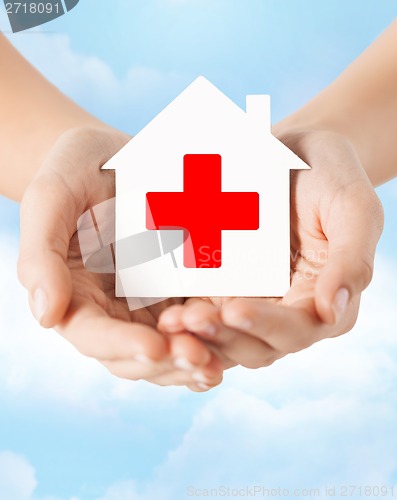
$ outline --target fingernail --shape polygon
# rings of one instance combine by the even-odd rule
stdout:
[[[335,321],[336,323],[340,321],[346,310],[349,302],[349,292],[346,288],[342,288],[340,289],[339,289],[335,296],[333,303],[333,308],[335,316]]]
[[[165,333],[172,334],[176,333],[180,333],[181,329],[179,325],[163,325],[163,327],[165,331]]]
[[[249,319],[245,317],[236,317],[231,319],[231,322],[228,318],[227,323],[228,325],[239,329],[244,331],[253,329],[253,322]]]
[[[208,385],[204,383],[197,383],[197,385],[200,389],[205,390],[207,391],[211,389],[211,386]]]
[[[169,331],[175,331],[180,329],[180,323],[173,320],[171,321],[167,320],[167,317],[163,317],[162,319],[161,317],[161,324],[163,327]]]
[[[190,371],[194,370],[195,367],[194,366],[187,358],[181,357],[179,357],[174,359],[174,366],[184,371]]]
[[[149,364],[153,362],[149,357],[144,354],[138,354],[136,355],[135,356],[135,360],[140,363],[145,364]]]
[[[202,333],[204,333],[210,336],[215,336],[215,335],[217,332],[217,328],[214,324],[208,323],[207,323],[198,328],[198,331]]]
[[[192,377],[196,382],[204,384],[208,384],[209,383],[209,379],[201,372],[196,372],[192,374]]]
[[[47,311],[48,306],[48,302],[47,295],[41,287],[35,290],[33,297],[33,312],[34,316],[40,324],[42,320]]]

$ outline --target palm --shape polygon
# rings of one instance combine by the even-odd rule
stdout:
[[[309,179],[306,172],[299,172],[293,174],[291,185],[291,238],[290,257],[291,287],[283,298],[273,297],[260,299],[273,304],[305,307],[313,310],[314,289],[317,278],[326,261],[328,241],[322,230],[318,204],[318,200],[311,194],[311,184],[315,183],[315,179]],[[205,297],[218,307],[231,300],[231,297]]]
[[[71,272],[73,287],[73,300],[88,302],[103,309],[110,317],[129,322],[140,323],[156,328],[159,315],[166,308],[173,304],[181,302],[181,299],[169,299],[147,307],[131,311],[125,298],[117,298],[115,295],[115,274],[96,274],[86,270],[82,260],[80,247],[77,234],[71,238],[68,254],[67,264]]]
[[[322,228],[325,221],[320,218],[330,214],[320,214],[320,194],[312,187],[319,183],[316,178],[321,172],[313,168],[312,172],[294,172],[291,181],[291,237],[290,258],[291,286],[284,297],[268,297],[259,299],[266,303],[303,309],[311,314],[316,314],[315,299],[315,287],[319,276],[327,261],[329,242]],[[231,297],[207,297],[203,299],[208,301],[217,307],[221,307],[226,303],[235,299]],[[358,300],[354,304],[354,310],[358,310]]]
[[[283,298],[205,298],[188,300],[184,308],[176,306],[165,312],[160,319],[161,328],[184,328],[208,339],[211,335],[208,325],[212,325],[212,342],[232,361],[250,367],[265,366],[288,353],[300,350],[323,338],[337,336],[350,330],[356,321],[361,291],[370,282],[371,255],[381,232],[382,216],[378,201],[353,149],[346,140],[331,133],[285,135],[282,141],[311,166],[312,170],[294,172],[291,179],[291,287]],[[352,273],[357,281],[356,294],[340,288],[345,280],[345,275]],[[369,227],[363,227],[361,212],[368,215]],[[368,240],[367,251],[358,245],[363,238]],[[356,266],[357,254],[364,257]],[[354,236],[357,232],[357,244]]]
[[[291,179],[291,238],[290,257],[291,287],[283,298],[272,297],[260,299],[266,302],[279,305],[304,308],[311,312],[315,311],[314,298],[314,291],[317,279],[327,261],[329,241],[323,231],[324,219],[329,216],[329,211],[321,212],[321,202],[329,193],[320,191],[317,186],[325,184],[324,173],[313,165],[311,171],[303,171],[293,172]],[[230,297],[206,297],[205,300],[209,301],[218,307],[234,299]]]

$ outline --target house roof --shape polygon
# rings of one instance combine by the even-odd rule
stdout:
[[[189,130],[189,121],[198,120],[205,120],[208,124],[208,117],[210,117],[209,127],[213,126],[212,133],[216,134],[223,122],[227,126],[242,130],[241,126],[256,135],[266,137],[271,143],[272,155],[277,154],[278,163],[289,169],[309,169],[310,167],[282,143],[271,134],[270,127],[270,98],[266,96],[247,96],[247,112],[243,110],[204,77],[200,76],[133,138],[130,142],[101,168],[105,170],[121,168],[124,164],[128,164],[128,156],[141,141],[149,135],[153,136],[155,144],[155,138],[165,135],[161,132],[168,131],[179,121],[179,129],[175,132],[180,133],[180,141],[186,141],[188,134],[201,132]],[[245,126],[249,124],[249,130]]]

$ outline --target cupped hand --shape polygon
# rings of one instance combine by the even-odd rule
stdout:
[[[34,315],[43,327],[53,327],[84,355],[98,359],[114,375],[132,380],[143,379],[162,385],[186,385],[196,391],[206,390],[220,383],[222,379],[223,365],[211,349],[196,337],[183,331],[169,339],[156,330],[159,313],[174,301],[168,301],[131,312],[125,299],[115,297],[115,274],[93,274],[84,268],[76,231],[78,218],[88,209],[114,196],[114,172],[101,171],[100,167],[128,142],[129,137],[119,132],[105,129],[75,129],[63,134],[55,145],[25,193],[21,206],[21,239],[18,272],[21,281],[28,291],[30,304]]]
[[[383,209],[353,147],[345,137],[333,132],[307,130],[278,131],[277,137],[313,168],[307,171],[294,171],[291,175],[291,287],[283,298],[192,298],[183,305],[173,305],[160,315],[159,328],[171,336],[187,330],[212,343],[232,362],[253,368],[267,366],[285,355],[302,350],[322,339],[338,336],[349,331],[354,325],[357,318],[361,293],[371,281],[376,246],[383,227]]]

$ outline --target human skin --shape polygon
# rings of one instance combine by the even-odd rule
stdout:
[[[213,352],[203,342],[189,334],[183,333],[175,339],[167,338],[156,330],[158,314],[173,301],[168,301],[130,313],[126,300],[114,297],[114,275],[97,275],[87,272],[83,266],[76,234],[78,217],[88,208],[114,196],[114,173],[100,171],[100,167],[130,140],[129,136],[111,128],[75,105],[46,80],[0,34],[0,194],[21,202],[21,237],[18,270],[20,279],[29,292],[29,300],[33,314],[43,327],[53,327],[82,353],[99,360],[112,374],[129,379],[143,379],[162,385],[188,385],[192,390],[203,391],[220,383],[224,366]]]
[[[322,338],[338,335],[351,328],[357,316],[360,292],[370,281],[376,243],[381,232],[383,220],[381,207],[363,167],[371,171],[370,156],[360,152],[362,140],[354,142],[356,135],[347,136],[345,131],[313,124],[308,118],[310,114],[303,110],[274,128],[274,134],[312,166],[311,171],[297,173],[293,178],[292,221],[293,277],[291,290],[283,301],[272,299],[190,299],[184,307],[176,306],[164,311],[157,326],[171,334],[168,341],[185,334],[186,329],[197,334],[218,353],[222,352],[225,365],[265,366],[287,353],[301,349]],[[76,317],[68,302],[69,290],[59,297],[61,270],[71,272],[62,253],[60,260],[57,241],[52,269],[37,255],[49,249],[49,235],[59,235],[59,226],[45,222],[46,234],[32,233],[21,248],[20,271],[22,279],[29,290],[34,290],[33,281],[23,276],[23,269],[40,269],[38,276],[47,278],[51,301],[46,317],[40,317],[45,326],[52,326],[72,310],[74,321],[67,323],[73,342],[79,341],[83,327],[86,350],[79,348],[85,353],[101,359],[100,353],[94,351],[98,336],[91,333],[94,323],[106,309],[99,303],[100,315],[96,296],[91,302],[89,314]],[[57,206],[66,206],[61,200],[70,201],[65,192],[50,198],[47,182],[37,183],[38,176],[26,193],[36,193],[36,201],[27,206],[26,213],[62,213]],[[122,359],[117,374],[129,378],[143,378],[144,372],[140,364],[134,367],[133,377],[128,372],[132,364]],[[78,138],[66,132],[67,145],[55,150],[68,161],[68,156]],[[73,179],[75,169],[66,176],[68,191],[81,195]],[[388,163],[382,163],[382,180],[389,178],[391,171]],[[84,303],[92,288],[91,282],[77,298]],[[213,386],[220,381],[220,365],[211,381]],[[99,132],[96,124],[88,132],[90,136],[102,133],[102,123]],[[69,236],[66,230],[60,247],[65,251]],[[36,242],[39,251],[29,256],[32,241]],[[31,220],[27,219],[22,230],[27,236]],[[104,158],[99,158],[97,163],[93,162],[92,172],[98,169]],[[97,285],[98,293],[103,298],[104,283]],[[128,339],[120,335],[117,344],[121,346]],[[83,141],[87,141],[87,130],[80,129],[77,134],[84,133]],[[196,345],[190,344],[190,356],[195,352]],[[209,373],[204,387],[211,387]],[[107,335],[100,333],[101,341],[106,343]],[[84,147],[76,147],[76,154],[80,155]],[[190,384],[191,380],[185,384],[195,389],[204,389]],[[110,299],[112,296],[111,284],[107,283]],[[114,330],[117,337],[120,324],[116,324]],[[73,163],[80,165],[82,158],[78,157]],[[98,196],[93,202],[103,201],[104,197]],[[77,276],[87,276],[81,268]],[[112,188],[102,194],[108,198]],[[58,311],[59,317],[52,317],[53,311]],[[160,311],[156,310],[153,326]],[[341,232],[341,219],[346,226]],[[371,180],[376,181],[374,168]],[[87,192],[94,187],[87,183]],[[313,108],[313,116],[317,117],[317,110]],[[77,308],[85,313],[80,303]],[[335,110],[339,99],[335,97]],[[72,216],[73,225],[78,220]],[[84,326],[83,319],[89,320]],[[162,383],[174,383],[167,380]]]
[[[175,305],[163,312],[158,327],[169,335],[188,330],[205,339],[209,339],[234,363],[254,368],[269,365],[281,357],[308,347],[321,339],[338,336],[350,330],[356,322],[361,293],[371,281],[373,270],[375,249],[383,227],[383,215],[380,203],[372,187],[383,183],[397,175],[397,148],[395,142],[397,127],[397,20],[382,35],[327,88],[301,109],[273,127],[273,134],[296,153],[313,168],[292,174],[291,215],[291,288],[283,299],[206,298],[189,300],[183,305]]]

